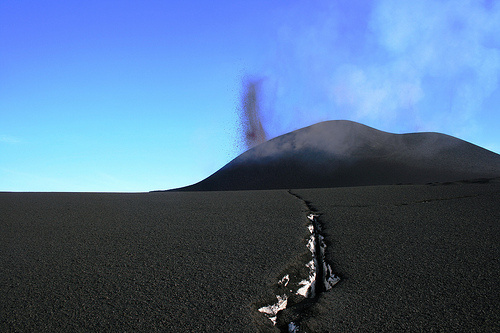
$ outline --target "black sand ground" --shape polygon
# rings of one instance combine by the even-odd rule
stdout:
[[[395,186],[295,191],[309,201],[322,213],[321,218],[329,245],[327,257],[342,280],[330,292],[324,293],[309,315],[313,316],[302,325],[316,332],[350,332],[354,331],[375,332],[500,332],[500,182],[488,184],[458,184],[435,186]]]
[[[302,204],[285,191],[258,191],[260,192],[107,194],[61,193],[0,193],[0,332],[143,331],[187,332],[255,332],[259,322],[268,322],[257,310],[255,302],[270,294],[270,286],[286,266],[299,254],[307,252],[302,240],[307,234]]]
[[[257,311],[256,303],[269,295],[272,286],[287,267],[306,251],[303,240],[306,235],[304,204],[286,191],[263,191],[126,194],[0,193],[0,331],[155,331],[178,332],[241,332],[272,331],[261,324],[269,322]],[[300,190],[293,191],[310,202],[320,213],[328,245],[327,258],[343,280],[331,290],[321,295],[317,303],[306,313],[301,328],[319,332],[381,331],[421,332],[426,331],[462,332],[467,331],[495,332],[500,330],[499,306],[500,182],[483,184],[457,184],[433,186],[390,186]]]

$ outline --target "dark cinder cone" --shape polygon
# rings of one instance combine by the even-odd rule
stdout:
[[[211,176],[195,184],[177,190],[205,191],[220,190],[282,189],[401,184],[421,184],[483,178],[500,177],[500,155],[449,135],[429,132],[424,133],[396,134],[381,131],[352,121],[337,120],[323,122],[288,133],[261,144],[240,155]]]

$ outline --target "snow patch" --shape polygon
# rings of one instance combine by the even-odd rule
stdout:
[[[334,274],[332,269],[330,265],[325,262],[323,262],[324,272],[324,286],[326,291],[330,290],[332,287],[340,281],[340,278]]]
[[[309,224],[308,228],[311,234],[307,243],[307,247],[312,255],[312,259],[306,265],[309,271],[308,278],[299,282],[300,287],[296,293],[305,297],[314,297],[315,293],[315,286],[317,271],[317,262],[315,245],[316,241],[314,226],[313,224]],[[310,219],[312,218],[308,217],[314,215],[312,214],[307,217]]]
[[[285,275],[278,283],[278,285],[280,285],[287,286],[289,282],[290,278],[289,279],[289,274]]]
[[[312,221],[314,221],[316,217],[320,216],[319,215],[311,213],[311,214],[308,215],[307,218]]]
[[[278,312],[286,308],[287,304],[287,296],[285,295],[279,296],[281,295],[277,295],[277,302],[271,305],[259,308],[258,311],[265,314],[273,323],[273,325],[276,325],[277,317]]]
[[[298,284],[303,287],[301,287],[297,290],[297,294],[307,298],[308,297],[314,297],[315,292],[316,272],[316,263],[314,259],[312,260],[306,264],[306,268],[307,266],[309,270],[309,275],[308,279],[304,280],[303,280]]]

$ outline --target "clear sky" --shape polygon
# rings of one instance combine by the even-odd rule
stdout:
[[[322,120],[350,119],[393,133],[436,131],[455,136],[500,153],[500,1],[460,0],[438,1],[354,0],[152,1],[0,0],[0,191],[145,191],[183,186],[203,179],[243,152],[238,115],[243,84],[247,78],[261,80],[260,102],[264,127],[270,138]]]

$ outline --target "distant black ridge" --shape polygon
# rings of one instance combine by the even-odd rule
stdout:
[[[436,182],[446,182],[480,178],[492,178],[500,176],[500,155],[452,136],[433,132],[402,134],[394,134],[378,130],[352,121],[338,120],[323,122],[288,133],[261,144],[242,154],[207,178],[195,184],[174,190],[178,191],[204,191],[280,189],[319,188],[354,186],[405,184],[422,184]]]

